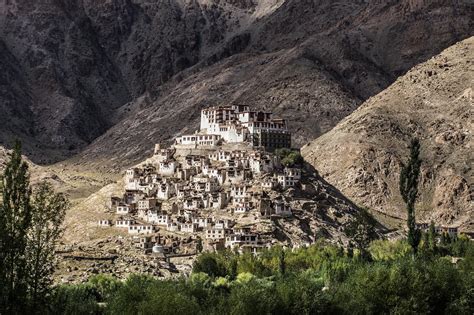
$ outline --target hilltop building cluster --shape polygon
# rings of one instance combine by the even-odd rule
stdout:
[[[200,131],[196,134],[179,136],[175,144],[168,148],[163,148],[157,143],[152,157],[140,165],[127,170],[124,177],[124,194],[119,197],[111,197],[110,206],[116,218],[99,221],[99,226],[113,226],[127,230],[131,235],[151,235],[161,233],[189,234],[205,240],[205,245],[213,249],[227,248],[256,253],[262,248],[271,245],[272,239],[262,230],[256,227],[255,223],[274,217],[292,217],[293,209],[282,193],[286,189],[299,185],[303,171],[297,167],[286,167],[281,164],[280,157],[268,151],[289,146],[291,137],[284,120],[271,118],[271,113],[253,112],[246,106],[230,106],[214,107],[202,110]],[[147,242],[146,248],[153,247],[151,243]]]
[[[231,105],[229,106],[217,106],[203,109],[201,113],[200,130],[194,134],[180,136],[176,140],[176,145],[191,145],[216,146],[222,141],[229,143],[242,143],[247,142],[256,147],[262,147],[269,151],[279,148],[291,148],[291,134],[288,130],[286,120],[273,117],[272,113],[259,111],[250,111],[248,105]]]

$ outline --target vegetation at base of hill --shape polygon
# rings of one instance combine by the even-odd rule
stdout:
[[[276,149],[275,151],[275,155],[279,157],[281,161],[282,164],[287,167],[301,166],[304,162],[304,158],[302,156],[299,151],[285,148],[280,148],[282,149]]]
[[[263,252],[258,256],[239,254],[227,251],[201,254],[196,261],[190,277],[173,280],[159,280],[143,275],[133,275],[123,282],[107,276],[99,275],[80,285],[61,285],[56,288],[48,311],[55,314],[318,314],[322,313],[345,314],[472,314],[474,310],[474,244],[465,237],[450,240],[445,237],[434,248],[422,239],[417,256],[413,256],[412,248],[407,241],[392,241],[379,240],[372,242],[368,248],[368,256],[362,256],[357,249],[352,251],[321,243],[309,247],[292,250],[275,247]],[[456,265],[452,263],[450,255],[463,257]]]
[[[50,301],[52,285],[52,276],[55,265],[55,246],[62,233],[61,225],[69,204],[67,199],[64,195],[55,193],[51,185],[45,182],[40,183],[34,188],[30,186],[28,164],[22,160],[21,151],[21,144],[17,142],[3,173],[0,178],[0,314],[40,313]]]

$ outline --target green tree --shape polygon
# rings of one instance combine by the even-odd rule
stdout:
[[[40,305],[45,305],[52,283],[52,274],[54,270],[56,261],[54,253],[55,246],[63,231],[61,226],[64,219],[66,210],[69,205],[67,198],[63,194],[55,193],[50,184],[43,182],[34,190],[31,200],[31,225],[27,234],[27,249],[26,253],[29,277],[28,280],[30,298],[32,305],[32,309],[36,309]]]
[[[103,274],[99,274],[88,279],[88,284],[95,288],[99,296],[99,301],[103,302],[112,297],[115,292],[122,286],[122,282],[116,278],[112,276]]]
[[[27,299],[28,285],[27,254],[26,256],[28,230],[31,225],[31,217],[30,194],[28,164],[22,160],[21,153],[21,144],[17,141],[11,154],[2,177],[2,202],[0,208],[0,313],[5,314],[19,313],[25,310],[25,302]]]
[[[412,141],[410,145],[410,157],[407,165],[402,165],[399,183],[400,192],[407,207],[407,209],[408,242],[412,248],[415,256],[421,239],[421,231],[416,227],[415,212],[415,205],[418,194],[418,185],[421,163],[422,162],[419,156],[420,152],[420,144],[419,140],[415,138]]]
[[[52,273],[54,269],[54,247],[61,234],[61,226],[68,203],[67,199],[62,194],[55,194],[51,186],[42,182],[31,195],[28,166],[21,156],[21,144],[17,142],[7,164],[1,180],[2,197],[0,207],[0,314],[16,314],[24,312],[35,313],[41,312],[41,306],[46,306],[46,300],[50,291]]]
[[[218,258],[216,254],[212,253],[202,253],[196,260],[193,265],[193,272],[196,273],[202,272],[207,274],[212,277],[222,276],[226,276],[226,271],[224,266],[219,262],[217,258]]]
[[[411,250],[411,246],[407,242],[406,240],[391,241],[385,240],[375,240],[370,245],[370,252],[371,256],[374,261],[393,261],[403,259],[410,255]]]
[[[196,249],[198,253],[201,253],[203,250],[203,246],[202,239],[199,237],[197,240]]]
[[[286,252],[282,249],[280,252],[279,259],[279,271],[281,275],[284,275],[286,271],[285,253]]]
[[[370,258],[368,250],[370,243],[374,240],[378,238],[378,236],[375,230],[376,221],[370,214],[367,210],[362,208],[355,218],[347,225],[345,229],[345,234],[352,238],[351,240],[360,254],[361,258],[365,259]]]
[[[50,299],[48,308],[49,310],[48,314],[63,314],[67,315],[88,314],[92,315],[97,314],[102,314],[97,300],[98,296],[97,290],[90,284],[86,283],[87,284],[62,285],[55,288]]]
[[[428,247],[431,252],[436,254],[437,250],[437,236],[435,226],[433,221],[431,221],[428,233]]]

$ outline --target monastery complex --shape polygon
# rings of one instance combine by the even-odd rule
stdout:
[[[232,105],[230,106],[221,106],[213,107],[202,110],[201,114],[200,131],[191,135],[184,135],[176,139],[176,145],[196,145],[215,146],[222,142],[231,143],[243,143],[247,142],[256,147],[262,147],[269,151],[279,148],[291,148],[291,135],[288,131],[286,121],[283,119],[272,118],[272,113],[250,111],[248,105]]]
[[[162,240],[168,235],[188,236],[195,240],[196,252],[201,246],[208,250],[228,249],[256,253],[276,242],[273,235],[275,218],[290,219],[297,210],[292,207],[292,199],[285,196],[285,192],[302,186],[302,163],[283,163],[281,152],[300,154],[296,151],[290,151],[291,137],[285,120],[273,118],[272,113],[250,111],[248,105],[230,105],[202,109],[199,132],[177,136],[174,145],[166,148],[156,144],[153,156],[137,166],[126,170],[123,195],[111,197],[109,206],[111,215],[97,222],[101,227],[122,229],[133,235],[140,236],[136,244],[146,252],[180,253],[179,244],[167,245]]]

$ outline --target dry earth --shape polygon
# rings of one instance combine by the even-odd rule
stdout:
[[[406,161],[408,156],[408,145],[412,137],[419,137],[422,145],[422,158],[421,193],[417,207],[419,220],[428,221],[433,220],[439,224],[461,226],[463,230],[474,231],[473,166],[473,138],[474,36],[447,49],[432,59],[415,67],[380,94],[371,98],[329,132],[318,138],[302,149],[303,155],[314,167],[318,169],[323,177],[357,203],[368,207],[376,213],[382,213],[404,219],[405,215],[404,206],[398,191],[398,180],[401,162]]]

